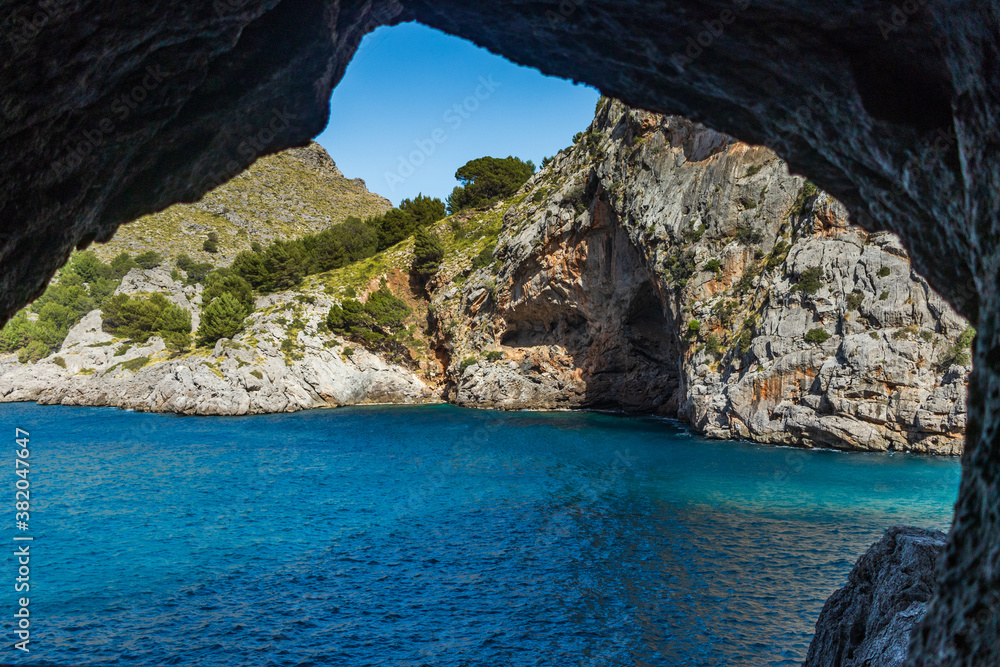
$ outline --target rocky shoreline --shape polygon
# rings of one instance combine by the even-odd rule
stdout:
[[[93,311],[72,329],[58,353],[34,364],[19,364],[12,355],[0,363],[0,402],[33,401],[43,404],[106,406],[132,410],[200,415],[238,415],[276,413],[363,403],[418,403],[434,401],[437,393],[410,370],[387,362],[360,347],[345,355],[342,348],[330,348],[328,336],[318,336],[318,327],[331,303],[321,300],[313,304],[301,304],[297,315],[305,324],[297,336],[301,358],[293,360],[280,348],[288,332],[275,321],[277,311],[259,310],[252,315],[245,334],[218,343],[212,351],[181,355],[172,355],[160,337],[153,337],[140,346],[103,332],[100,311]],[[156,292],[167,293],[171,301],[189,310],[196,324],[200,309],[200,290],[173,280],[164,269],[133,270],[123,281],[117,292],[130,294]]]
[[[426,289],[409,281],[413,241],[405,241],[355,268],[310,277],[294,290],[260,297],[241,333],[208,349],[169,350],[159,337],[138,345],[103,332],[100,311],[91,312],[73,328],[59,351],[33,364],[0,359],[0,400],[114,407],[202,415],[256,414],[366,403],[448,403],[486,409],[592,409],[677,417],[705,436],[791,446],[958,455],[963,448],[970,355],[961,345],[970,327],[915,273],[896,236],[855,228],[841,205],[796,175],[770,150],[747,145],[684,119],[638,111],[604,99],[590,128],[531,179],[515,197],[490,209],[453,216],[433,228],[452,248]],[[329,332],[324,319],[332,306],[348,298],[364,298],[383,283],[412,306],[406,342],[409,358],[366,348]],[[160,294],[190,313],[197,329],[202,289],[161,268],[126,274],[117,293]]]
[[[859,558],[845,585],[828,599],[817,621],[816,632],[803,667],[841,666],[846,667],[903,667],[909,652],[912,634],[923,619],[932,594],[937,564],[944,547],[946,535],[939,531],[897,526],[887,530],[884,537]]]

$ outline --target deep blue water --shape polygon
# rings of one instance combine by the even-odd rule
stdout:
[[[7,538],[31,534],[31,654],[12,649],[16,561],[7,550],[0,601],[5,633],[3,662],[98,665],[552,665],[793,665],[802,661],[824,598],[842,584],[855,559],[893,523],[947,528],[960,474],[957,460],[797,450],[705,440],[670,422],[578,413],[492,413],[443,406],[408,408],[366,407],[247,418],[195,418],[22,404],[0,406],[3,426],[9,437]],[[31,522],[28,534],[14,528],[14,427],[31,432]]]

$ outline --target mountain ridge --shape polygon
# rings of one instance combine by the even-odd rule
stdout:
[[[95,244],[91,249],[106,262],[123,251],[135,255],[148,251],[161,252],[170,265],[178,254],[186,253],[196,261],[221,266],[229,265],[238,252],[249,249],[254,241],[266,245],[275,240],[296,238],[319,231],[353,216],[362,219],[388,211],[393,207],[386,198],[368,191],[363,179],[347,179],[320,144],[313,142],[306,147],[290,149],[260,158],[247,170],[207,194],[199,202],[175,205],[161,212],[143,217],[120,228],[113,239],[105,244]],[[205,252],[203,245],[209,231],[218,234],[218,252]]]
[[[242,333],[178,360],[156,342],[115,355],[128,343],[103,338],[94,313],[59,353],[31,367],[8,360],[0,370],[0,399],[106,405],[197,414],[241,414],[371,402],[447,401],[471,407],[514,409],[594,408],[677,416],[705,435],[777,444],[958,454],[962,445],[968,360],[959,344],[968,326],[911,270],[905,252],[892,234],[869,234],[851,225],[842,206],[788,169],[772,151],[737,141],[684,119],[634,110],[602,98],[593,124],[512,197],[485,210],[461,212],[432,226],[446,248],[440,271],[425,287],[410,280],[413,238],[345,268],[307,277],[295,290],[261,296]],[[411,308],[400,339],[408,358],[391,358],[328,331],[325,315],[334,304],[372,294],[383,284]],[[161,270],[127,276],[132,291],[164,290],[197,316],[200,296]]]

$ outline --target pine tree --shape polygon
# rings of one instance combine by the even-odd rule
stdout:
[[[224,292],[214,300],[203,310],[201,322],[198,332],[199,344],[206,345],[212,345],[219,340],[225,338],[232,338],[241,328],[246,315],[243,305],[229,292]]]
[[[148,270],[159,266],[162,262],[162,257],[154,251],[147,251],[137,256],[134,261],[140,268]]]
[[[378,250],[382,251],[409,237],[417,227],[413,215],[400,209],[392,209],[379,218],[368,222],[378,228]]]
[[[444,247],[439,237],[425,228],[419,228],[415,235],[414,258],[412,265],[412,270],[421,280],[426,281],[438,271],[440,264],[444,257]]]
[[[425,196],[420,194],[413,200],[406,199],[399,204],[399,209],[404,211],[411,215],[415,223],[418,227],[422,227],[430,225],[442,219],[446,216],[446,211],[445,204],[439,199]]]
[[[535,173],[535,165],[530,161],[524,161],[512,156],[502,159],[490,157],[484,157],[469,162],[456,172],[455,178],[462,182],[462,186],[456,187],[448,199],[448,210],[453,214],[463,209],[484,206],[514,194]]]
[[[161,293],[155,293],[148,297],[134,297],[124,294],[117,294],[106,300],[102,307],[102,317],[104,330],[117,336],[144,342],[155,333],[162,335],[170,332],[187,333],[191,332],[191,317],[188,311],[172,303]]]
[[[190,263],[185,270],[187,277],[187,284],[193,284],[200,283],[205,280],[206,276],[215,268],[211,263]]]
[[[293,241],[276,241],[265,250],[263,261],[267,276],[267,281],[259,288],[268,291],[273,291],[290,288],[298,285],[305,273],[306,267],[306,255],[301,244]]]
[[[393,333],[402,327],[406,317],[410,314],[411,310],[403,300],[393,295],[389,290],[384,280],[381,287],[370,295],[364,306],[364,311],[371,319],[374,325],[387,334]]]
[[[254,309],[255,301],[250,284],[239,275],[233,274],[218,278],[214,272],[207,281],[207,285],[202,294],[203,303],[208,304],[227,292],[232,296],[243,306],[245,316],[250,314]]]
[[[173,333],[190,334],[192,327],[192,320],[190,312],[174,304],[169,304],[161,310],[160,314],[155,323],[154,328],[162,335],[168,333]]]
[[[116,256],[111,262],[112,276],[115,279],[120,279],[126,275],[132,268],[136,268],[137,265],[132,257],[127,253],[123,252]]]
[[[82,282],[90,283],[100,278],[110,278],[112,274],[112,269],[106,265],[91,251],[76,254],[70,264],[71,270],[77,274]]]
[[[262,255],[252,251],[244,251],[237,254],[231,268],[234,273],[240,276],[245,280],[255,289],[262,289],[268,279],[268,275]]]

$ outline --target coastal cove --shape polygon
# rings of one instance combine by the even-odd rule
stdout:
[[[856,559],[891,526],[901,524],[948,530],[961,466],[955,458],[795,449],[703,438],[676,421],[575,412],[506,412],[464,409],[449,405],[357,407],[238,417],[186,417],[98,408],[16,404],[0,406],[5,426],[31,432],[33,528],[32,651],[21,663],[154,665],[177,664],[563,665],[568,664],[798,665],[803,661],[822,604],[845,580]],[[13,609],[15,593],[7,592],[2,603]]]

